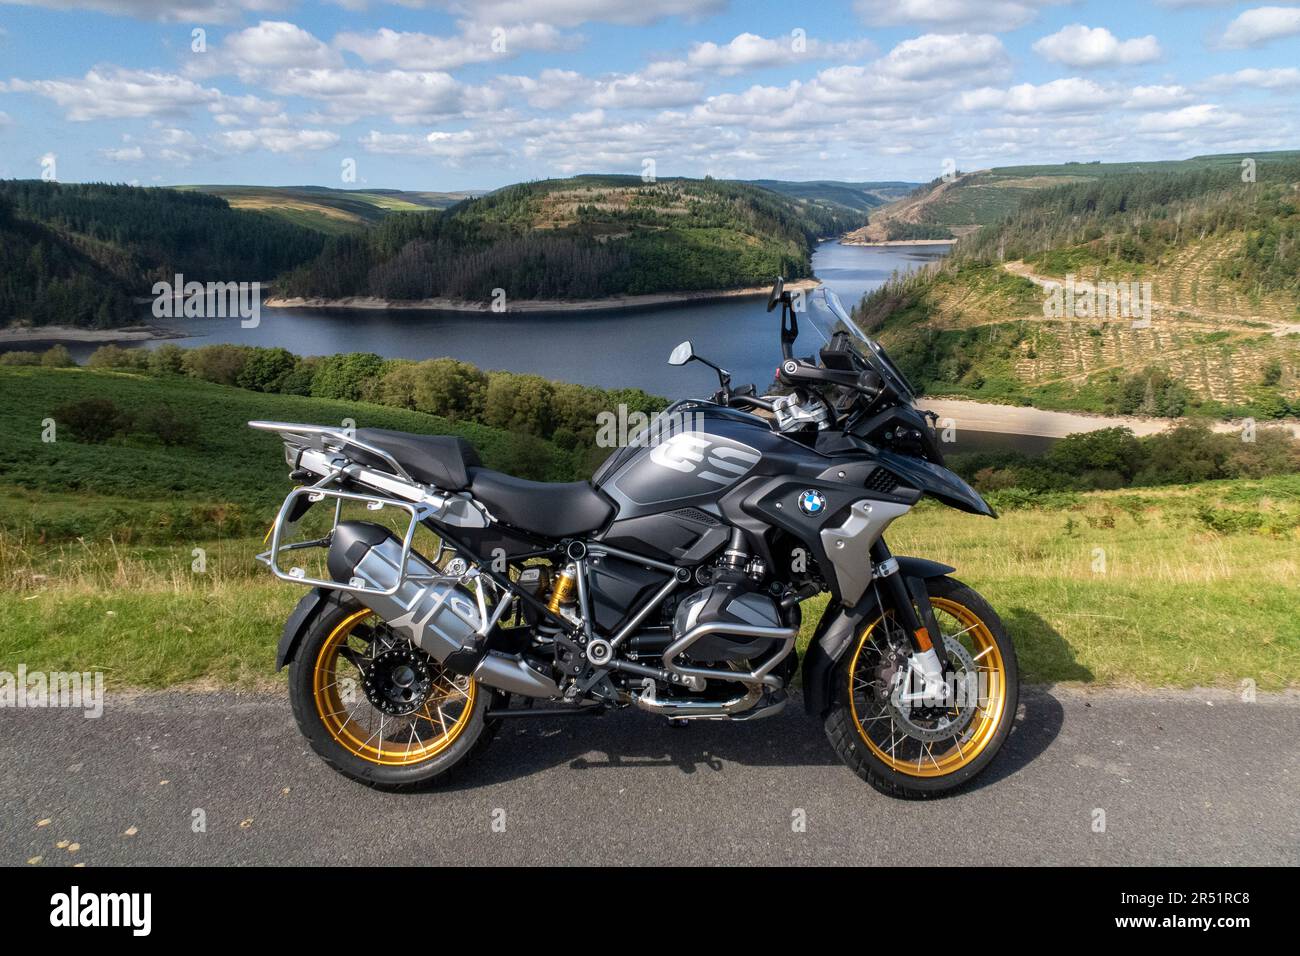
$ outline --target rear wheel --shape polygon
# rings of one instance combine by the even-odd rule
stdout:
[[[892,796],[920,799],[936,796],[962,785],[984,769],[993,759],[1010,732],[1017,706],[1019,677],[1015,650],[999,617],[976,591],[946,576],[926,582],[950,663],[949,687],[956,691],[950,700],[912,700],[908,678],[912,649],[906,634],[889,613],[867,623],[836,668],[833,703],[824,723],[829,739],[845,763],[873,787]]]
[[[485,713],[493,694],[469,677],[448,670],[357,602],[342,602],[317,616],[304,636],[289,670],[290,699],[298,726],[316,753],[338,772],[377,788],[399,790],[424,786],[448,774],[488,743],[494,729],[485,722]]]

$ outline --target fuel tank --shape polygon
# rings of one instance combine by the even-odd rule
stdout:
[[[607,543],[685,566],[701,563],[726,543],[730,533],[718,502],[739,485],[755,477],[819,473],[828,466],[830,459],[795,441],[772,431],[766,419],[731,409],[708,405],[669,408],[655,428],[648,429],[608,458],[592,481],[617,504],[617,518],[599,538]]]
[[[708,506],[748,476],[788,474],[805,471],[810,465],[825,468],[829,459],[799,443],[771,430],[765,418],[709,404],[665,412],[659,427],[644,430],[626,447],[615,452],[597,472],[592,481],[618,504],[618,518],[623,520],[680,508]]]

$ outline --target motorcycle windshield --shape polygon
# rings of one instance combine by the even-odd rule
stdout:
[[[840,331],[847,333],[854,348],[876,371],[889,381],[905,400],[914,401],[915,393],[906,377],[879,344],[860,329],[835,293],[826,287],[821,287],[812,294],[812,308],[806,313],[812,324],[825,343],[829,343],[835,332]]]

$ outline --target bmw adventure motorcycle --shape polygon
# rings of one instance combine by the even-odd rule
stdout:
[[[403,789],[429,783],[468,762],[506,718],[592,715],[629,706],[677,720],[755,720],[780,713],[800,672],[803,707],[822,721],[831,744],[850,769],[887,795],[924,799],[957,787],[989,765],[1010,732],[1018,704],[1016,651],[995,611],[944,564],[890,553],[883,532],[926,495],[971,514],[996,517],[977,492],[944,466],[930,419],[916,408],[913,388],[881,347],[857,328],[832,292],[814,293],[811,311],[777,279],[767,309],[781,308],[780,394],[761,396],[681,343],[669,363],[702,362],[717,371],[721,387],[709,400],[677,401],[601,466],[591,481],[544,484],[483,468],[473,447],[457,437],[269,422],[249,424],[281,434],[296,487],[284,501],[261,559],[279,578],[312,588],[289,617],[278,647],[276,667],[290,666],[290,696],[297,723],[315,751],[338,772],[375,787]],[[297,524],[314,503],[333,502],[331,530],[308,541]],[[803,601],[830,593],[802,656],[796,651]],[[823,336],[817,356],[795,356],[800,314]],[[401,516],[395,528],[378,521],[341,519],[343,506]],[[305,548],[317,549],[320,576],[284,562]],[[417,528],[437,536],[432,556],[413,547]]]

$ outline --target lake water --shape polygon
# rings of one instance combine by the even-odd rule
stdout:
[[[259,327],[245,330],[236,319],[148,320],[188,334],[182,345],[229,342],[259,346],[279,346],[301,355],[324,355],[343,352],[372,352],[386,357],[416,359],[450,356],[483,368],[535,373],[551,379],[605,387],[636,387],[668,397],[708,394],[716,387],[716,377],[704,366],[671,367],[665,363],[669,352],[680,340],[691,339],[697,353],[730,370],[736,383],[770,384],[780,357],[778,313],[768,314],[761,298],[704,303],[684,303],[640,309],[587,313],[506,314],[393,310],[263,309]],[[849,306],[898,270],[906,270],[943,256],[947,246],[866,247],[844,246],[835,241],[820,244],[813,258],[815,274]],[[816,341],[815,333],[807,329],[803,334]]]
[[[553,379],[605,387],[635,387],[670,398],[709,395],[717,386],[715,374],[700,364],[672,368],[665,361],[674,345],[690,338],[697,353],[732,371],[735,384],[756,383],[761,388],[772,382],[780,354],[778,313],[767,313],[762,298],[705,303],[688,303],[595,313],[509,314],[392,310],[263,309],[259,326],[245,330],[236,319],[192,319],[156,320],[149,314],[144,321],[184,333],[183,347],[222,342],[284,348],[301,355],[324,355],[342,352],[371,352],[391,358],[421,359],[450,356],[484,368],[534,373]],[[914,245],[883,247],[848,246],[829,240],[818,247],[813,256],[814,273],[850,307],[896,272],[913,269],[946,255],[947,245]],[[1043,440],[965,432],[956,451],[1012,446],[1032,453],[1043,449]],[[820,339],[805,325],[800,343],[809,353]],[[68,345],[74,356],[82,362],[98,345]],[[156,348],[160,341],[122,344]]]

